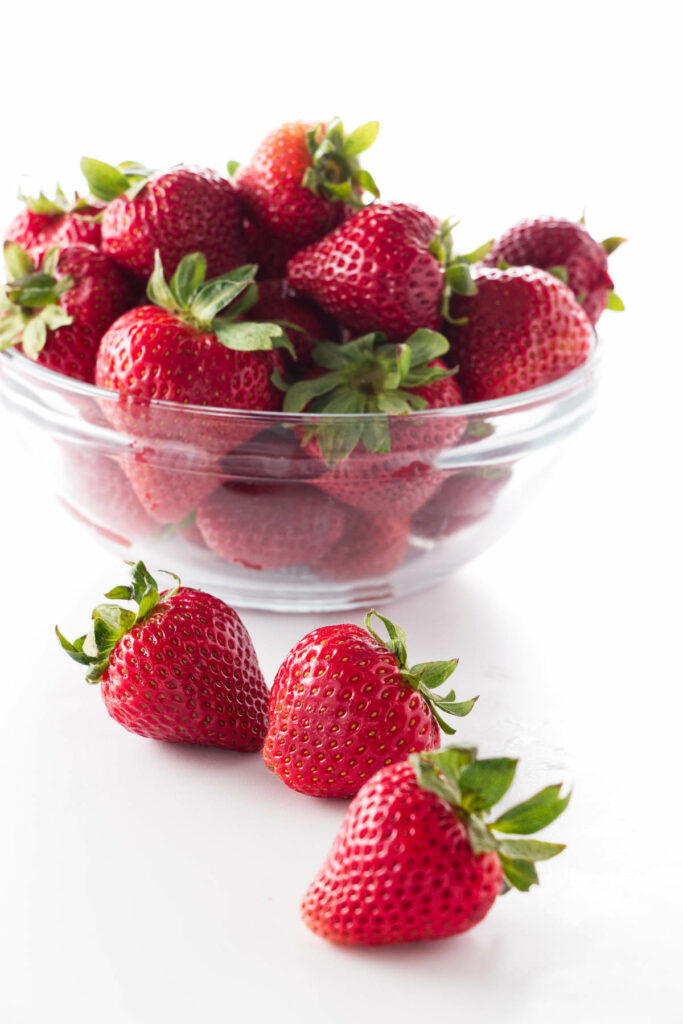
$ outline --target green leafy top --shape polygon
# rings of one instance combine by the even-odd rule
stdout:
[[[358,156],[373,144],[379,131],[379,124],[374,121],[362,125],[349,134],[345,133],[343,125],[339,118],[334,118],[324,128],[320,124],[307,133],[307,144],[311,159],[311,165],[305,173],[302,184],[316,194],[334,201],[340,201],[359,208],[362,204],[361,194],[366,191],[378,198],[380,193],[370,173],[361,168]]]
[[[539,881],[534,862],[548,859],[562,852],[564,845],[530,839],[506,838],[510,836],[527,836],[543,829],[558,817],[569,803],[570,795],[560,796],[560,785],[548,786],[529,799],[510,808],[490,822],[488,812],[507,792],[513,780],[517,764],[515,759],[505,758],[477,759],[477,748],[453,746],[436,752],[426,752],[411,755],[409,760],[415,771],[418,783],[456,808],[467,829],[470,843],[475,854],[491,851],[498,855],[507,887],[526,891]]]
[[[92,206],[91,198],[83,197],[76,192],[73,199],[69,199],[58,184],[54,198],[51,199],[41,191],[37,197],[29,196],[19,192],[18,197],[20,201],[24,202],[28,209],[34,213],[62,215],[69,213],[80,212]],[[102,211],[95,213],[90,212],[85,216],[91,220],[100,220]]]
[[[116,166],[109,165],[101,161],[87,157],[82,157],[80,165],[81,170],[88,183],[92,195],[107,203],[124,194],[131,200],[138,194],[155,171],[133,161],[124,162]]]
[[[449,217],[441,223],[439,230],[430,245],[430,252],[444,265],[444,287],[441,298],[441,313],[448,322],[453,322],[449,313],[450,298],[452,294],[469,295],[476,294],[477,289],[470,270],[471,265],[480,262],[492,248],[493,240],[488,241],[469,253],[457,253],[453,251],[452,232],[459,222]]]
[[[268,350],[283,346],[296,359],[294,347],[282,327],[277,323],[241,321],[235,319],[247,312],[258,299],[258,289],[255,281],[256,265],[245,265],[206,282],[206,259],[202,253],[187,254],[180,262],[170,281],[166,281],[159,250],[155,254],[155,265],[147,287],[147,295],[151,302],[170,311],[186,322],[208,333],[212,333],[228,348],[241,351]]]
[[[404,343],[391,343],[380,333],[372,333],[342,345],[328,341],[318,342],[313,351],[313,359],[324,372],[295,383],[288,388],[283,404],[284,411],[338,414],[357,414],[347,422],[340,420],[312,425],[307,431],[307,440],[316,435],[323,457],[331,465],[343,459],[361,442],[369,452],[389,452],[390,436],[386,416],[373,418],[364,422],[356,415],[364,413],[403,414],[426,408],[427,401],[412,390],[447,377],[453,372],[430,363],[449,350],[449,342],[442,334],[426,329],[415,331]]]
[[[156,608],[162,596],[166,600],[176,594],[180,586],[180,580],[175,574],[169,573],[176,581],[176,586],[160,595],[157,583],[147,570],[142,561],[136,563],[128,562],[131,567],[132,584],[115,587],[104,595],[107,599],[131,601],[137,604],[137,612],[114,604],[100,604],[93,610],[91,626],[88,633],[78,638],[72,643],[65,639],[57,626],[55,631],[61,646],[73,660],[89,668],[85,679],[91,683],[99,682],[109,663],[110,654],[120,639],[136,625],[146,620]]]
[[[0,350],[21,343],[24,353],[35,361],[46,344],[48,331],[71,324],[74,320],[59,304],[60,297],[75,284],[73,276],[66,275],[58,280],[55,275],[60,252],[56,247],[45,254],[39,270],[26,250],[16,242],[8,241],[3,245],[8,281],[0,290],[0,310],[4,315],[0,316]]]
[[[452,689],[445,695],[439,695],[434,692],[453,672],[458,664],[458,659],[438,662],[419,663],[409,668],[407,664],[407,639],[405,631],[373,609],[365,616],[365,624],[369,633],[393,654],[399,664],[400,674],[404,681],[414,690],[420,694],[427,703],[440,728],[448,735],[454,734],[455,730],[443,719],[442,714],[463,717],[471,711],[478,697],[456,703],[456,694]],[[371,625],[373,615],[380,619],[387,631],[389,639],[385,640],[377,634]]]

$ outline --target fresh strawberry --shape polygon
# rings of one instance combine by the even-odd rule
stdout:
[[[63,459],[60,486],[66,501],[99,529],[105,529],[128,545],[137,540],[158,531],[159,527],[149,516],[138,499],[117,459],[109,454],[95,449],[63,443],[61,447]]]
[[[316,563],[311,566],[321,578],[337,581],[353,581],[358,579],[379,578],[387,575],[400,565],[407,548],[410,524],[410,519],[396,519],[383,516],[373,516],[349,508],[344,532],[338,542]]]
[[[315,480],[316,485],[338,499],[372,514],[401,518],[409,516],[426,501],[443,480],[443,472],[432,464],[441,450],[457,444],[467,424],[464,415],[438,418],[419,415],[419,411],[458,406],[462,401],[459,387],[440,358],[449,348],[446,338],[432,331],[419,330],[402,345],[388,343],[382,334],[372,334],[342,345],[323,343],[315,347],[314,358],[320,368],[288,389],[284,402],[284,411],[338,414],[332,419],[319,420],[302,432],[302,442],[309,454],[325,461],[329,471]]]
[[[272,131],[262,142],[248,165],[228,164],[230,172],[236,169],[234,180],[248,218],[262,230],[291,244],[306,245],[323,236],[343,220],[349,207],[360,207],[362,191],[379,194],[370,174],[360,168],[358,156],[373,144],[380,126],[375,122],[368,122],[347,136],[340,121],[336,119],[327,125],[298,121],[285,124]]]
[[[146,514],[158,523],[170,525],[180,523],[193,513],[201,500],[221,485],[225,478],[219,457],[196,446],[150,445],[134,443],[119,456],[120,464],[134,493]]]
[[[469,295],[452,295],[450,302],[450,323],[445,329],[452,343],[450,359],[459,366],[458,379],[466,402],[478,402],[514,394],[552,382],[578,367],[589,357],[593,339],[592,324],[569,287],[549,272],[531,267],[512,267],[502,269],[479,266],[472,269],[477,293]]]
[[[77,195],[70,202],[58,186],[55,198],[51,201],[42,193],[36,198],[21,196],[26,207],[15,217],[7,229],[5,240],[15,242],[30,253],[34,261],[39,261],[51,247],[80,243],[89,244],[99,248],[101,237],[101,214],[104,207],[96,201],[92,202]]]
[[[258,287],[258,300],[248,311],[246,315],[252,321],[282,322],[286,333],[296,353],[296,369],[302,370],[313,365],[312,353],[314,341],[327,340],[338,341],[340,334],[339,328],[333,319],[317,308],[313,303],[294,294],[285,279],[259,282]],[[287,329],[286,324],[294,324],[294,329]],[[291,358],[285,361],[291,363]]]
[[[418,754],[382,769],[364,785],[351,804],[323,867],[304,898],[302,912],[305,923],[322,938],[347,945],[372,945],[444,938],[469,930],[486,916],[498,896],[512,887],[525,892],[539,881],[534,862],[555,857],[565,846],[526,838],[553,822],[565,808],[570,798],[560,796],[560,786],[550,786],[489,822],[489,811],[511,786],[517,762],[508,758],[477,759],[474,748],[451,747],[436,753]]]
[[[257,265],[258,269],[256,277],[259,282],[285,278],[287,263],[301,247],[299,244],[270,235],[252,222],[245,220],[244,225],[244,230],[246,249],[246,262]]]
[[[219,488],[201,502],[197,510],[196,522],[207,546],[227,561],[258,570],[269,570],[304,564],[317,560],[339,540],[345,525],[346,511],[343,506],[313,487],[299,483],[264,483],[232,483]]]
[[[88,682],[101,682],[103,699],[111,717],[129,730],[147,738],[249,751],[261,748],[267,727],[268,693],[250,636],[237,613],[222,601],[200,591],[178,585],[161,593],[141,561],[132,566],[132,585],[116,587],[104,596],[110,600],[132,600],[139,606],[135,612],[114,604],[98,604],[89,633],[70,643],[56,630],[62,648],[78,663],[88,666]]]
[[[495,241],[484,261],[487,265],[495,267],[501,265],[532,266],[547,270],[559,277],[571,288],[592,323],[596,323],[605,308],[623,310],[623,303],[614,292],[611,278],[608,272],[608,255],[626,240],[615,236],[599,243],[588,232],[582,220],[578,222],[545,216],[523,221],[511,228]]]
[[[412,528],[415,534],[421,537],[436,539],[451,535],[487,517],[491,512],[500,491],[509,481],[511,474],[509,466],[495,466],[457,471],[448,478],[423,506],[413,515]]]
[[[411,752],[437,749],[440,741],[439,725],[450,735],[455,731],[441,718],[441,714],[464,716],[473,708],[474,700],[456,703],[453,690],[443,697],[433,691],[453,673],[458,661],[423,663],[408,669],[405,632],[380,615],[390,638],[384,642],[371,627],[373,610],[365,618],[367,630],[352,624],[321,627],[311,632],[292,648],[277,672],[270,698],[268,732],[263,751],[265,765],[294,790],[317,797],[352,797],[366,780],[382,767],[405,758]]]
[[[80,244],[51,249],[38,266],[18,243],[6,242],[5,249],[9,282],[5,287],[0,324],[0,349],[19,344],[24,354],[53,370],[84,381],[93,382],[96,356],[100,338],[113,321],[129,308],[133,300],[131,286],[115,263],[93,246]]]
[[[206,259],[208,277],[218,276],[245,263],[246,254],[239,201],[231,184],[212,170],[181,166],[164,173],[154,173],[137,164],[129,163],[115,167],[84,157],[81,167],[93,194],[108,203],[102,217],[102,249],[126,269],[145,279],[153,272],[155,251],[159,251],[165,268],[172,274],[184,255],[201,251]]]
[[[484,249],[465,256],[452,257],[450,249],[451,222],[441,223],[411,204],[372,204],[356,213],[330,234],[297,253],[287,265],[287,278],[295,289],[311,298],[343,326],[356,333],[382,332],[393,340],[401,341],[419,328],[440,329],[442,314],[450,290],[470,292],[472,287],[468,266]]]

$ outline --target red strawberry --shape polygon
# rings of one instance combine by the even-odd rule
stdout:
[[[273,324],[238,322],[253,281],[255,267],[243,267],[212,281],[205,281],[206,264],[201,254],[190,254],[182,260],[170,284],[166,283],[159,256],[147,292],[156,304],[135,308],[119,319],[102,338],[96,365],[96,380],[99,386],[120,392],[120,401],[115,408],[106,410],[117,426],[143,438],[162,438],[189,442],[206,447],[217,454],[230,450],[261,429],[260,424],[236,423],[180,408],[150,407],[152,399],[178,404],[241,410],[277,410],[282,397],[269,378],[274,368],[282,368],[282,361],[273,346],[290,345],[281,328]]]
[[[504,265],[532,266],[551,271],[570,287],[592,323],[596,323],[605,308],[621,310],[624,304],[613,292],[613,283],[608,272],[607,257],[626,239],[614,237],[599,243],[590,235],[582,221],[576,222],[544,216],[523,221],[508,230],[494,243],[484,262],[490,266],[498,266],[502,261]]]
[[[52,249],[37,267],[24,249],[13,241],[4,244],[10,282],[5,288],[5,311],[0,322],[0,348],[20,344],[24,354],[53,370],[84,381],[93,382],[97,348],[102,335],[113,321],[130,306],[134,298],[130,285],[116,264],[93,246],[81,244]]]
[[[169,445],[134,445],[120,456],[120,462],[130,486],[146,514],[158,523],[167,524],[179,523],[193,513],[200,501],[222,484],[225,478],[219,458],[197,446],[184,446],[180,448]]]
[[[285,124],[271,132],[261,143],[249,164],[238,168],[234,179],[244,208],[250,220],[262,230],[291,244],[305,245],[323,236],[343,220],[348,206],[359,206],[363,190],[379,195],[371,176],[361,169],[357,157],[373,143],[379,128],[376,122],[369,122],[347,136],[340,121],[336,119],[326,125],[299,121]],[[229,163],[229,171],[239,166]]]
[[[346,513],[344,507],[307,484],[284,483],[236,483],[220,487],[199,504],[196,522],[208,547],[227,561],[258,570],[270,570],[308,563],[319,558],[338,541],[344,528]]]
[[[334,942],[352,945],[388,944],[449,937],[470,929],[486,916],[499,894],[513,887],[525,892],[539,881],[533,861],[549,859],[563,851],[564,845],[525,838],[550,824],[565,808],[570,797],[560,797],[560,786],[550,786],[490,822],[487,811],[509,790],[517,762],[508,758],[476,759],[475,749],[452,747],[438,753],[414,754],[407,760],[382,769],[364,785],[351,804],[321,871],[306,893],[302,908],[303,920],[317,935]],[[506,838],[513,833],[524,838]]]
[[[155,251],[159,250],[164,267],[172,274],[184,255],[201,250],[206,259],[208,277],[218,276],[244,263],[246,255],[239,202],[231,183],[209,169],[180,166],[164,173],[156,174],[136,164],[123,164],[116,168],[85,157],[80,165],[94,195],[108,203],[102,217],[102,249],[124,267],[140,277],[147,278],[153,272]]]
[[[452,689],[445,697],[432,692],[454,671],[458,661],[419,664],[408,670],[405,632],[380,615],[390,637],[385,642],[371,629],[372,611],[365,619],[367,630],[352,624],[321,627],[311,632],[292,648],[277,672],[270,698],[268,731],[263,752],[265,765],[294,790],[317,797],[348,797],[354,795],[365,781],[382,767],[404,758],[411,752],[437,749],[440,740],[439,725],[451,735],[454,730],[442,720],[441,713],[463,716],[470,712],[475,700],[456,703]]]
[[[371,516],[349,508],[344,532],[338,542],[312,567],[321,578],[339,581],[349,581],[386,576],[401,564],[407,547],[410,523],[409,519],[395,519],[382,516]]]
[[[290,341],[296,352],[296,367],[304,369],[313,365],[312,355],[313,341],[326,340],[339,341],[339,329],[333,319],[324,313],[307,300],[295,295],[289,287],[285,279],[260,282],[258,286],[258,300],[248,311],[246,315],[252,321],[274,321],[290,323],[302,329],[285,330]]]
[[[148,515],[132,489],[127,477],[114,457],[98,450],[64,444],[61,487],[70,506],[74,507],[98,528],[104,528],[127,544],[156,532],[159,528]]]
[[[548,272],[530,267],[511,267],[505,270],[480,266],[472,269],[477,292],[470,295],[453,295],[450,301],[450,317],[457,322],[447,326],[446,331],[452,343],[450,359],[459,366],[458,379],[467,403],[498,398],[535,388],[560,378],[582,364],[590,353],[593,337],[593,325],[567,285]]]
[[[451,258],[449,237],[453,224],[440,224],[434,217],[409,204],[374,204],[359,211],[330,234],[297,253],[288,263],[287,276],[292,287],[311,298],[353,333],[382,332],[391,339],[400,341],[419,328],[440,329],[444,301],[450,288],[470,292],[472,287],[467,265],[480,253]]]
[[[436,539],[450,535],[477,522],[490,514],[498,494],[510,479],[511,471],[507,466],[487,466],[477,469],[461,470],[448,477],[436,492],[413,516],[412,529],[419,536],[432,539]]]
[[[285,278],[286,274],[286,268],[289,261],[301,247],[299,244],[272,236],[250,221],[244,221],[244,230],[246,249],[246,262],[256,264],[258,268],[256,277],[259,282]]]
[[[328,472],[314,480],[316,485],[340,500],[373,514],[399,518],[410,515],[425,502],[443,480],[443,472],[432,464],[441,450],[457,444],[466,426],[465,416],[421,417],[418,410],[456,407],[461,403],[460,389],[439,357],[449,349],[447,339],[434,332],[423,330],[415,332],[402,346],[388,343],[382,334],[369,335],[343,345],[322,343],[313,352],[320,369],[289,388],[284,401],[284,411],[339,414],[332,419],[320,420],[302,433],[306,451],[328,464]]]
[[[13,219],[6,232],[5,241],[13,241],[29,252],[35,261],[39,261],[51,247],[80,243],[89,244],[99,248],[101,237],[100,221],[103,205],[96,202],[90,202],[76,195],[73,201],[69,201],[59,187],[55,199],[50,201],[42,192],[38,198],[22,197],[26,207]]]
[[[161,593],[141,561],[132,566],[132,586],[118,586],[105,595],[108,599],[133,601],[139,606],[136,613],[115,604],[101,604],[95,609],[90,632],[71,644],[56,630],[62,648],[76,661],[89,667],[88,682],[102,682],[102,695],[110,716],[130,731],[149,738],[184,743],[193,743],[246,751],[260,749],[266,731],[268,693],[250,637],[237,613],[222,601],[206,593],[178,585]]]

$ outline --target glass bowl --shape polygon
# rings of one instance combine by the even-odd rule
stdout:
[[[358,445],[351,456],[330,467],[321,458],[312,432],[339,427],[359,433],[387,425],[383,414],[347,416],[230,411],[157,401],[141,404],[50,371],[12,350],[0,353],[0,397],[15,419],[30,455],[60,503],[104,544],[128,559],[142,558],[151,569],[170,568],[187,584],[216,592],[234,605],[281,611],[331,610],[369,606],[426,588],[484,551],[511,525],[556,462],[567,438],[588,418],[594,408],[600,347],[596,345],[586,363],[565,377],[536,389],[494,401],[388,417],[392,446],[387,454],[375,454]]]

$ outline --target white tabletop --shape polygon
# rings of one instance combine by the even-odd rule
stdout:
[[[680,437],[681,342],[679,182],[669,144],[677,117],[665,82],[678,57],[653,3],[648,21],[618,5],[575,4],[571,24],[547,24],[553,48],[536,51],[533,36],[506,62],[522,5],[484,5],[451,25],[424,4],[426,21],[410,29],[420,49],[407,76],[391,63],[409,37],[396,27],[369,70],[371,96],[355,81],[347,103],[333,76],[322,76],[312,104],[308,55],[320,41],[311,26],[300,38],[301,63],[287,62],[281,92],[258,87],[247,46],[237,55],[222,32],[197,35],[193,67],[234,96],[234,76],[249,83],[251,102],[221,109],[225,134],[182,114],[192,73],[158,87],[155,70],[132,67],[115,83],[131,117],[114,117],[114,95],[99,87],[79,121],[89,127],[77,142],[56,116],[33,120],[0,169],[2,222],[10,218],[18,174],[32,169],[46,189],[71,166],[84,151],[111,160],[136,158],[160,166],[182,158],[208,162],[244,156],[271,124],[319,109],[344,112],[353,123],[378,113],[388,140],[371,169],[391,180],[389,194],[464,215],[464,241],[470,247],[527,213],[578,213],[585,202],[598,237],[622,233],[630,239],[613,264],[627,313],[605,315],[606,355],[598,413],[569,446],[564,462],[515,528],[484,556],[430,592],[398,601],[385,609],[408,630],[413,661],[459,656],[457,696],[482,695],[458,734],[488,755],[501,752],[522,758],[514,793],[519,798],[550,782],[568,780],[574,791],[570,808],[546,833],[569,846],[558,859],[540,866],[541,888],[504,896],[478,928],[454,940],[375,950],[340,950],[313,936],[299,919],[299,905],[343,818],[346,804],[298,796],[266,771],[259,756],[159,744],[131,735],[109,720],[98,692],[56,646],[54,624],[77,636],[102,591],[121,581],[122,564],[93,543],[46,495],[1,413],[2,534],[0,772],[3,829],[0,850],[0,1016],[3,1024],[214,1024],[235,1018],[305,1024],[443,1019],[516,1023],[635,1021],[680,1024],[682,888],[680,877],[681,568]],[[288,616],[245,611],[268,682],[292,644],[321,621],[361,620],[361,614]],[[54,66],[46,48],[29,75],[17,47],[13,111],[30,85],[51,103]],[[449,153],[418,174],[401,141]],[[649,24],[660,27],[650,69],[641,55],[638,73],[626,61],[627,52],[647,53]],[[68,2],[60,24],[88,28],[92,11]],[[85,72],[77,60],[59,90],[62,99],[80,90]],[[101,45],[122,45],[130,24],[108,20]],[[154,98],[154,124],[132,104],[133,88]],[[85,63],[94,80],[112,61],[94,49]],[[283,13],[272,32],[290,38]],[[521,113],[520,95],[539,104]],[[338,45],[352,45],[348,25]],[[96,100],[109,119],[95,117]]]

